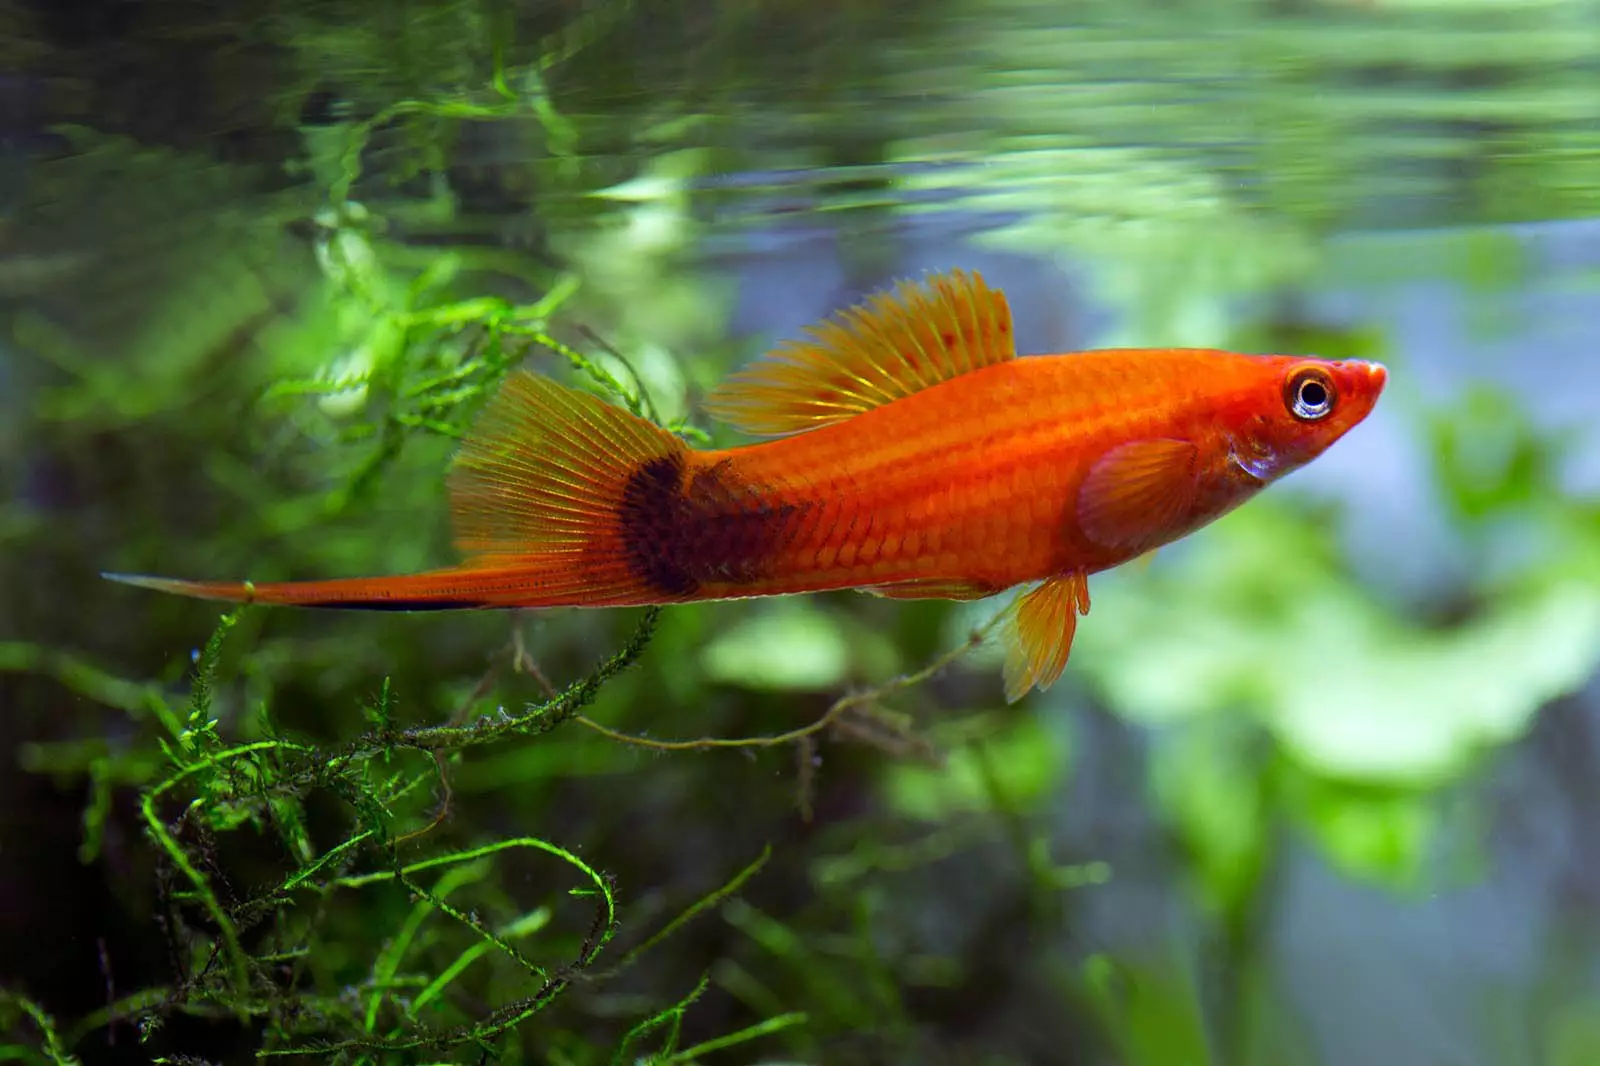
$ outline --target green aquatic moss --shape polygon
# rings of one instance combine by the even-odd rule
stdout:
[[[656,621],[656,611],[647,611],[631,640],[582,679],[521,712],[453,726],[401,729],[392,720],[387,683],[369,713],[372,729],[333,751],[275,736],[239,745],[223,739],[213,712],[213,687],[224,640],[239,616],[226,614],[198,659],[186,709],[160,715],[170,735],[158,739],[167,761],[158,778],[140,790],[140,813],[172,883],[164,890],[175,947],[188,962],[171,987],[126,998],[79,1025],[73,1040],[125,1013],[146,1030],[173,1012],[222,1012],[265,1021],[262,1052],[280,1054],[443,1048],[487,1041],[543,1009],[596,962],[617,931],[617,901],[609,879],[567,849],[535,837],[514,838],[405,861],[399,848],[432,825],[399,832],[428,785],[442,784],[446,754],[514,735],[540,735],[589,704],[602,685],[642,654]],[[592,901],[594,916],[573,958],[556,966],[533,963],[513,942],[539,934],[552,918],[545,906],[494,923],[446,898],[492,874],[494,857],[513,849],[530,849],[571,867],[580,881],[569,893]],[[320,928],[303,920],[307,910],[325,912],[330,896],[398,883],[415,902],[407,918],[358,983],[372,991],[349,1002],[309,994],[301,987]],[[425,1011],[481,954],[495,952],[526,976],[530,990],[475,1020],[423,1025],[440,1010]],[[271,835],[293,866],[277,882],[241,898],[220,884],[215,850],[221,836],[240,832]],[[435,935],[438,946],[465,942],[437,973],[400,972],[409,946],[435,911],[460,927],[461,938]],[[326,845],[315,839],[305,805],[319,792],[337,797],[346,810],[346,836]],[[65,771],[74,753],[39,749],[30,760],[40,771]],[[390,991],[414,983],[419,989],[402,1010],[390,1002]]]
[[[484,708],[497,694],[493,667],[451,714],[429,721],[397,709],[403,695],[388,676],[363,708],[366,731],[334,740],[284,723],[278,711],[294,702],[274,685],[310,665],[280,659],[251,608],[225,614],[194,660],[188,683],[125,680],[81,655],[27,639],[0,643],[0,672],[41,676],[129,718],[135,738],[30,742],[19,754],[27,772],[90,783],[79,859],[100,862],[115,797],[134,794],[154,879],[156,914],[172,965],[168,983],[129,991],[64,1027],[31,998],[0,992],[0,1058],[62,1062],[110,1028],[132,1027],[152,1047],[183,1017],[230,1027],[257,1057],[325,1058],[343,1062],[416,1061],[463,1050],[474,1055],[566,1044],[570,1062],[686,1062],[803,1024],[805,1013],[785,1010],[686,1047],[681,1026],[708,979],[680,998],[642,1004],[611,1038],[564,1039],[570,1019],[530,1037],[526,1025],[580,986],[590,993],[622,979],[679,929],[719,907],[767,864],[769,849],[710,892],[617,951],[621,899],[613,877],[571,848],[533,833],[444,832],[455,802],[452,780],[468,751],[529,743],[574,720],[646,650],[661,612],[645,609],[630,636],[573,681],[513,710]],[[54,330],[46,315],[23,315],[17,338],[31,350],[52,352],[63,371],[38,412],[65,425],[163,419],[208,376],[215,346],[243,326],[253,333],[257,356],[235,384],[252,391],[250,430],[278,423],[300,439],[280,453],[313,491],[276,501],[259,465],[214,452],[201,463],[277,537],[301,535],[369,502],[417,448],[459,440],[479,401],[534,347],[558,357],[584,382],[642,415],[655,416],[652,399],[617,353],[600,360],[551,335],[546,323],[578,287],[570,274],[513,278],[502,296],[481,293],[486,268],[470,248],[416,254],[385,236],[385,210],[354,199],[373,131],[407,124],[431,144],[459,124],[534,116],[557,153],[572,131],[539,88],[542,60],[514,74],[498,69],[486,104],[468,98],[407,101],[310,139],[309,172],[324,176],[328,202],[312,212],[315,273],[285,281],[289,313],[262,290],[218,299],[217,276],[168,260],[206,288],[204,337],[195,333],[194,303],[174,309],[195,341],[178,351],[132,337],[124,360],[96,364],[75,354],[88,337]],[[85,175],[121,168],[151,189],[173,178],[173,161],[125,141],[77,130],[78,148],[61,163]],[[193,168],[225,197],[238,191],[223,167]],[[577,29],[551,45],[567,55],[583,44]],[[258,330],[263,306],[279,316],[269,331]],[[514,878],[533,882],[533,896],[507,889]],[[704,437],[682,421],[668,426],[690,438]],[[531,283],[543,295],[519,300]],[[224,268],[247,261],[224,253]]]

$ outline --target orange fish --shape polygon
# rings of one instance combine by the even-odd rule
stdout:
[[[1079,615],[1089,612],[1088,578],[1194,532],[1321,453],[1370,413],[1387,380],[1381,364],[1199,349],[1123,349],[1018,358],[1006,298],[976,275],[956,271],[872,297],[729,377],[710,396],[709,412],[746,433],[778,439],[722,450],[695,450],[671,433],[595,396],[525,372],[513,373],[490,403],[456,458],[449,484],[461,565],[412,575],[257,584],[106,575],[129,584],[209,599],[309,606],[400,610],[629,606],[852,589],[898,598],[976,599],[1039,581],[1009,608],[1004,684],[1008,702],[1056,680],[1066,663]]]

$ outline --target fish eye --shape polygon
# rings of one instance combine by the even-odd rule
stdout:
[[[1330,414],[1335,404],[1336,394],[1332,380],[1325,370],[1317,367],[1304,368],[1290,376],[1285,385],[1285,402],[1293,416],[1303,421],[1318,421]]]

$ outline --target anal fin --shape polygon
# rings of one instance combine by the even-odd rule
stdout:
[[[1006,658],[1003,673],[1006,701],[1013,704],[1032,689],[1046,690],[1058,679],[1068,661],[1078,616],[1088,614],[1090,602],[1086,575],[1077,571],[1052,577],[1020,597],[1009,610],[1005,622]]]
[[[885,598],[906,600],[919,599],[941,599],[966,601],[982,599],[996,594],[1003,590],[994,586],[978,582],[955,579],[915,579],[889,584],[862,587],[860,591],[872,595]]]

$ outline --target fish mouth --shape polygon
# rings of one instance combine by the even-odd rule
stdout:
[[[1388,379],[1388,373],[1386,368],[1383,364],[1376,362],[1366,362],[1365,366],[1368,376],[1368,382],[1375,393],[1383,391]]]

